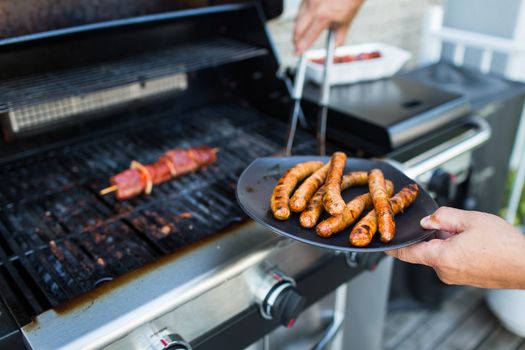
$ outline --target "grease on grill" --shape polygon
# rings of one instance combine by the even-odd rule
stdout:
[[[103,298],[106,293],[111,291],[115,288],[123,286],[146,273],[153,271],[164,265],[189,253],[200,248],[203,245],[210,243],[219,236],[223,234],[243,227],[248,221],[244,221],[230,227],[215,232],[215,235],[205,237],[194,244],[186,246],[173,253],[163,256],[152,262],[119,277],[111,284],[104,284],[98,288],[80,295],[76,298],[68,300],[53,308],[58,314],[65,314],[74,311],[78,311],[79,308],[86,308],[93,304],[98,299]],[[34,326],[38,325],[34,322]]]
[[[188,114],[185,121],[180,123],[169,117],[112,134],[99,137],[29,158],[0,166],[0,263],[0,267],[16,285],[12,289],[23,291],[19,302],[23,300],[28,304],[22,308],[30,315],[71,300],[99,286],[100,292],[118,284],[107,282],[173,253],[220,233],[245,218],[235,199],[234,192],[238,176],[254,158],[274,154],[281,149],[281,140],[286,131],[286,125],[260,115],[252,110],[233,105],[217,105]],[[100,197],[96,192],[106,184],[107,178],[129,165],[130,160],[139,159],[145,162],[153,161],[167,149],[192,146],[197,144],[207,144],[221,149],[217,163],[199,172],[157,186],[151,196],[141,196],[125,202],[116,201],[112,196]],[[312,139],[298,133],[296,146],[312,151],[315,145]],[[34,282],[29,287],[17,276],[9,274],[17,269]],[[271,122],[271,128],[263,127]]]

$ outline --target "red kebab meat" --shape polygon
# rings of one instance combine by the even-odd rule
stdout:
[[[132,161],[130,168],[114,176],[110,180],[111,186],[100,191],[101,196],[116,191],[116,198],[120,200],[130,199],[143,193],[150,194],[154,185],[162,183],[174,178],[190,173],[215,162],[217,158],[217,153],[218,149],[205,146],[186,149],[176,149],[170,150],[160,157],[158,162],[146,165],[144,165],[136,161]]]

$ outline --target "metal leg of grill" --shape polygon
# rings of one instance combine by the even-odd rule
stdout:
[[[393,264],[393,259],[390,257],[385,257],[373,272],[364,272],[352,280],[348,284],[345,314],[346,318],[341,332],[343,337],[343,343],[341,349],[357,349],[378,350],[382,349],[382,331],[384,327],[386,315],[389,290]]]

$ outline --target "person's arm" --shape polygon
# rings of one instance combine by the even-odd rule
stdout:
[[[440,239],[435,239],[404,248],[387,252],[388,254],[406,262],[430,266],[435,270],[441,280],[447,284],[468,285],[485,288],[500,288],[525,289],[525,236],[511,225],[502,219],[492,214],[441,207],[432,215],[421,220],[422,228],[439,230]]]
[[[336,29],[336,45],[340,45],[343,43],[351,23],[356,15],[364,0],[303,0],[301,4],[295,24],[294,33],[294,42],[296,54],[301,54],[306,50],[311,47],[322,31],[332,26]]]

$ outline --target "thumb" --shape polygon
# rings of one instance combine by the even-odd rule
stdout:
[[[434,266],[436,262],[439,258],[441,254],[443,247],[444,241],[437,239],[426,242],[421,242],[407,247],[389,251],[384,252],[387,254],[394,257],[402,261],[415,264],[420,264],[428,266]]]
[[[470,214],[468,211],[447,207],[441,207],[435,212],[431,215],[423,218],[420,223],[424,229],[431,229],[438,230],[455,234],[460,233],[464,231],[468,228],[469,224],[468,218]]]

